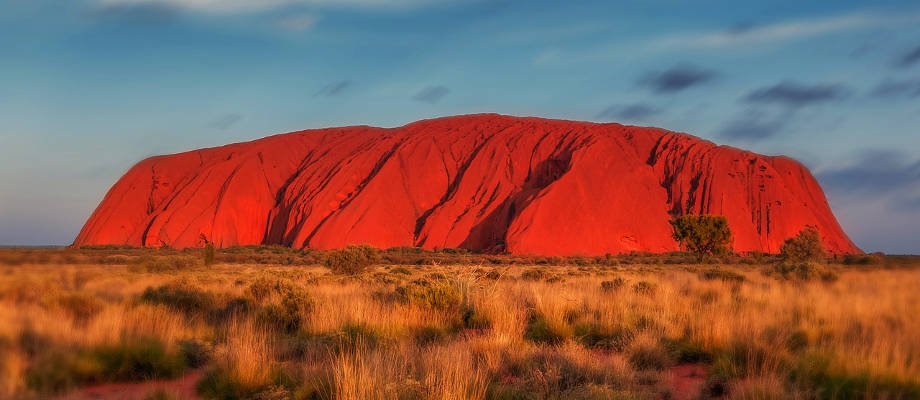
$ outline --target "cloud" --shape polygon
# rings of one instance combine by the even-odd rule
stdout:
[[[685,65],[678,65],[662,72],[649,72],[637,81],[638,85],[649,88],[656,93],[672,93],[677,92],[712,81],[717,75],[714,71],[702,69],[693,66]]]
[[[902,14],[855,13],[851,14],[789,20],[758,25],[750,23],[715,32],[689,33],[663,37],[654,41],[652,45],[659,48],[719,48],[741,46],[797,40],[821,35],[873,28],[883,28],[920,22],[920,13]]]
[[[316,96],[332,97],[341,94],[345,89],[351,85],[351,81],[343,80],[328,84],[319,90],[315,95]]]
[[[599,113],[596,117],[598,118],[612,120],[637,121],[645,121],[649,118],[662,112],[661,110],[644,103],[634,103],[636,104],[622,105],[613,105],[608,107]]]
[[[439,101],[451,91],[446,86],[430,86],[423,89],[412,97],[414,100],[424,102],[431,104],[437,103]]]
[[[909,67],[915,64],[920,61],[920,46],[918,46],[913,49],[901,55],[896,61],[895,65],[901,67]]]
[[[848,90],[843,86],[839,84],[825,84],[805,85],[793,82],[785,81],[773,86],[757,89],[751,92],[744,97],[744,101],[751,103],[765,103],[780,104],[793,108],[797,108],[817,103],[839,100],[847,96]]]
[[[724,138],[730,139],[741,140],[756,141],[770,138],[783,131],[788,124],[792,117],[791,113],[784,113],[771,117],[762,110],[748,110],[730,121],[720,130],[719,135]]]
[[[909,97],[911,98],[920,96],[920,79],[897,80],[887,79],[879,84],[872,92],[872,95],[879,97],[889,98],[902,97]]]
[[[239,113],[234,112],[223,115],[213,121],[209,125],[212,127],[217,129],[224,130],[228,129],[237,123],[242,120],[243,116]]]
[[[96,0],[96,3],[103,6],[122,5],[163,5],[197,12],[217,14],[234,14],[260,12],[291,5],[298,5],[332,7],[344,7],[386,9],[424,6],[447,2],[451,0]]]
[[[288,15],[278,19],[275,23],[276,26],[287,31],[298,32],[307,30],[315,26],[319,19],[315,15],[309,14],[297,14],[293,15]]]
[[[863,152],[857,157],[857,161],[841,168],[826,170],[817,174],[819,181],[832,191],[841,194],[874,196],[903,189],[915,188],[920,182],[920,161],[910,162],[907,155],[900,150],[868,150]]]

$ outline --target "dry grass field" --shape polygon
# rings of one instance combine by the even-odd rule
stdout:
[[[507,264],[472,257],[459,265],[428,260],[419,265],[380,264],[354,275],[334,274],[302,254],[287,253],[240,259],[232,251],[220,252],[214,265],[205,266],[193,251],[118,255],[104,249],[65,254],[58,250],[25,252],[3,249],[0,268],[0,398],[277,399],[681,399],[710,398],[755,399],[920,399],[920,270],[895,259],[880,265],[810,265],[785,269],[770,261],[698,265],[659,259],[606,259],[590,263],[582,259],[520,260]]]

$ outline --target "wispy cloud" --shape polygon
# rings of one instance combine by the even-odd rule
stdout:
[[[824,102],[841,99],[847,96],[849,91],[841,84],[822,84],[806,85],[789,81],[785,81],[773,86],[756,89],[744,97],[745,101],[751,103],[767,103],[785,105],[792,108],[802,107],[811,104]]]
[[[264,11],[284,6],[293,5],[340,7],[362,7],[382,9],[397,7],[409,7],[430,5],[451,1],[449,0],[96,0],[97,4],[104,6],[121,5],[138,5],[142,4],[165,5],[198,12],[221,14],[234,14]]]
[[[451,91],[446,86],[430,86],[423,89],[415,95],[413,97],[414,100],[424,102],[431,104],[437,103],[439,101]]]
[[[688,65],[678,65],[662,72],[651,72],[646,74],[637,81],[638,85],[649,88],[656,93],[672,93],[682,91],[686,89],[712,81],[717,75],[714,71],[703,69]]]
[[[894,98],[903,97],[912,98],[920,96],[920,79],[908,79],[904,80],[888,79],[879,84],[872,92],[872,95],[885,98]]]
[[[920,22],[920,13],[906,14],[857,13],[851,14],[789,20],[758,25],[750,24],[714,32],[687,33],[659,38],[653,42],[654,46],[661,48],[718,48],[734,46],[741,46],[797,40],[816,36],[864,29],[893,26]]]
[[[242,120],[243,116],[239,113],[234,112],[223,115],[217,118],[210,123],[211,128],[212,127],[220,130],[224,130],[228,129]]]
[[[818,178],[822,184],[826,185],[830,191],[842,194],[855,195],[877,196],[884,193],[915,188],[920,182],[920,161],[910,161],[910,157],[902,151],[890,149],[882,150],[865,150],[858,156],[855,162],[841,168],[826,170],[819,173]]]
[[[917,46],[901,55],[896,61],[895,65],[901,67],[908,67],[920,62],[920,46]]]
[[[351,85],[351,81],[343,80],[330,83],[325,86],[315,93],[315,96],[320,96],[331,97],[336,96],[340,94]]]
[[[786,127],[793,116],[788,112],[772,116],[768,115],[764,110],[752,109],[744,112],[726,123],[719,133],[721,137],[728,139],[750,141],[757,141],[770,138],[782,132]]]

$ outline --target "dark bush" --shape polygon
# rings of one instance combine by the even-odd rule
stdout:
[[[347,275],[355,275],[366,271],[368,267],[377,263],[379,259],[378,250],[370,245],[353,246],[353,245],[340,250],[332,251],[328,253],[324,261],[325,266],[335,273]]]
[[[549,274],[545,269],[541,268],[535,268],[524,271],[521,275],[521,278],[527,280],[531,280],[533,281],[545,279]]]
[[[625,285],[625,279],[618,277],[611,280],[604,281],[600,282],[602,290],[610,292],[619,290],[623,286]]]
[[[184,313],[188,316],[201,316],[208,312],[215,304],[215,298],[211,293],[203,291],[191,285],[184,283],[172,283],[155,288],[149,287],[144,291],[140,298],[144,302],[151,304],[158,304],[163,305]]]
[[[644,294],[649,295],[654,294],[655,288],[656,288],[654,284],[650,282],[644,281],[638,281],[633,287],[634,292],[638,294]]]
[[[185,370],[186,366],[184,355],[168,353],[161,341],[153,339],[136,339],[118,344],[101,346],[91,349],[47,349],[34,360],[26,370],[25,379],[28,387],[41,393],[59,393],[70,388],[92,383],[111,382],[125,382],[175,378]]]
[[[138,381],[177,377],[183,372],[186,366],[184,356],[180,354],[168,354],[162,342],[152,339],[143,339],[110,346],[103,346],[95,349],[92,354],[94,359],[98,360],[101,367],[102,380],[109,381]]]
[[[795,236],[785,240],[780,249],[781,256],[786,262],[793,263],[799,263],[808,262],[821,263],[825,262],[827,256],[818,230],[815,227],[809,226],[802,230]]]
[[[744,275],[733,271],[719,268],[713,268],[700,272],[699,276],[701,280],[720,280],[728,282],[743,282],[745,279]]]
[[[198,368],[206,364],[210,359],[210,350],[208,346],[197,340],[191,339],[189,340],[183,340],[178,342],[179,352],[185,363],[185,365],[191,368]]]
[[[442,326],[432,325],[424,325],[415,330],[414,334],[415,342],[422,346],[444,342],[450,335],[449,331]]]
[[[636,333],[636,330],[619,324],[611,326],[592,322],[576,324],[573,328],[574,335],[585,347],[609,350],[621,351],[630,344]]]

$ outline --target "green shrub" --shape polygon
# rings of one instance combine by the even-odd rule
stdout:
[[[143,293],[140,298],[141,301],[146,303],[164,305],[173,309],[184,313],[188,316],[201,316],[208,312],[215,304],[215,298],[211,293],[203,291],[191,285],[183,283],[171,283],[156,288],[148,287]]]
[[[101,367],[102,380],[109,381],[137,381],[174,378],[180,375],[186,367],[184,355],[167,353],[164,345],[160,341],[152,339],[141,339],[108,346],[102,346],[93,350],[92,355],[98,362]]]
[[[370,245],[364,245],[356,246],[352,245],[340,250],[332,251],[328,253],[323,264],[333,272],[338,274],[351,275],[359,274],[365,271],[372,265],[376,264],[379,259],[378,250]]]
[[[871,374],[867,371],[856,373],[849,373],[837,371],[832,367],[831,357],[818,353],[809,353],[799,358],[792,371],[791,376],[792,380],[811,389],[813,398],[830,400],[869,399],[915,399],[920,398],[920,382],[915,381],[903,381],[891,376]]]
[[[185,370],[186,366],[184,355],[167,352],[162,342],[152,339],[136,339],[116,344],[100,346],[95,348],[74,350],[57,348],[47,350],[37,356],[26,370],[25,380],[28,387],[41,393],[59,393],[71,388],[92,383],[111,382],[125,382],[175,378]]]
[[[429,285],[419,282],[396,288],[395,295],[400,301],[418,306],[440,310],[456,310],[461,304],[463,299],[462,294],[457,287],[445,281],[441,281]]]
[[[281,332],[292,333],[297,332],[302,326],[304,314],[309,311],[312,305],[311,301],[305,292],[290,287],[283,295],[280,304],[271,304],[266,306],[259,314],[259,320],[266,325]]]
[[[234,379],[233,375],[225,369],[221,368],[213,368],[206,371],[195,387],[199,395],[206,399],[221,400],[251,399],[263,388],[248,386]]]
[[[544,316],[535,314],[530,317],[524,333],[524,338],[536,343],[552,344],[553,345],[558,344],[571,337],[573,333],[564,324],[554,324],[547,320]]]
[[[809,226],[800,231],[796,236],[785,240],[780,249],[781,256],[786,262],[795,263],[801,263],[808,262],[821,263],[826,261],[826,253],[821,240],[820,234],[815,227]]]
[[[784,263],[780,263],[766,268],[762,271],[765,275],[774,277],[780,279],[794,281],[809,281],[815,279],[819,279],[827,283],[835,282],[838,278],[837,272],[828,267],[810,263],[798,263],[792,264]]]
[[[722,256],[731,252],[732,235],[727,220],[724,216],[702,215],[684,215],[670,222],[673,229],[672,237],[686,250],[697,255],[698,260],[702,261],[711,256]]]

